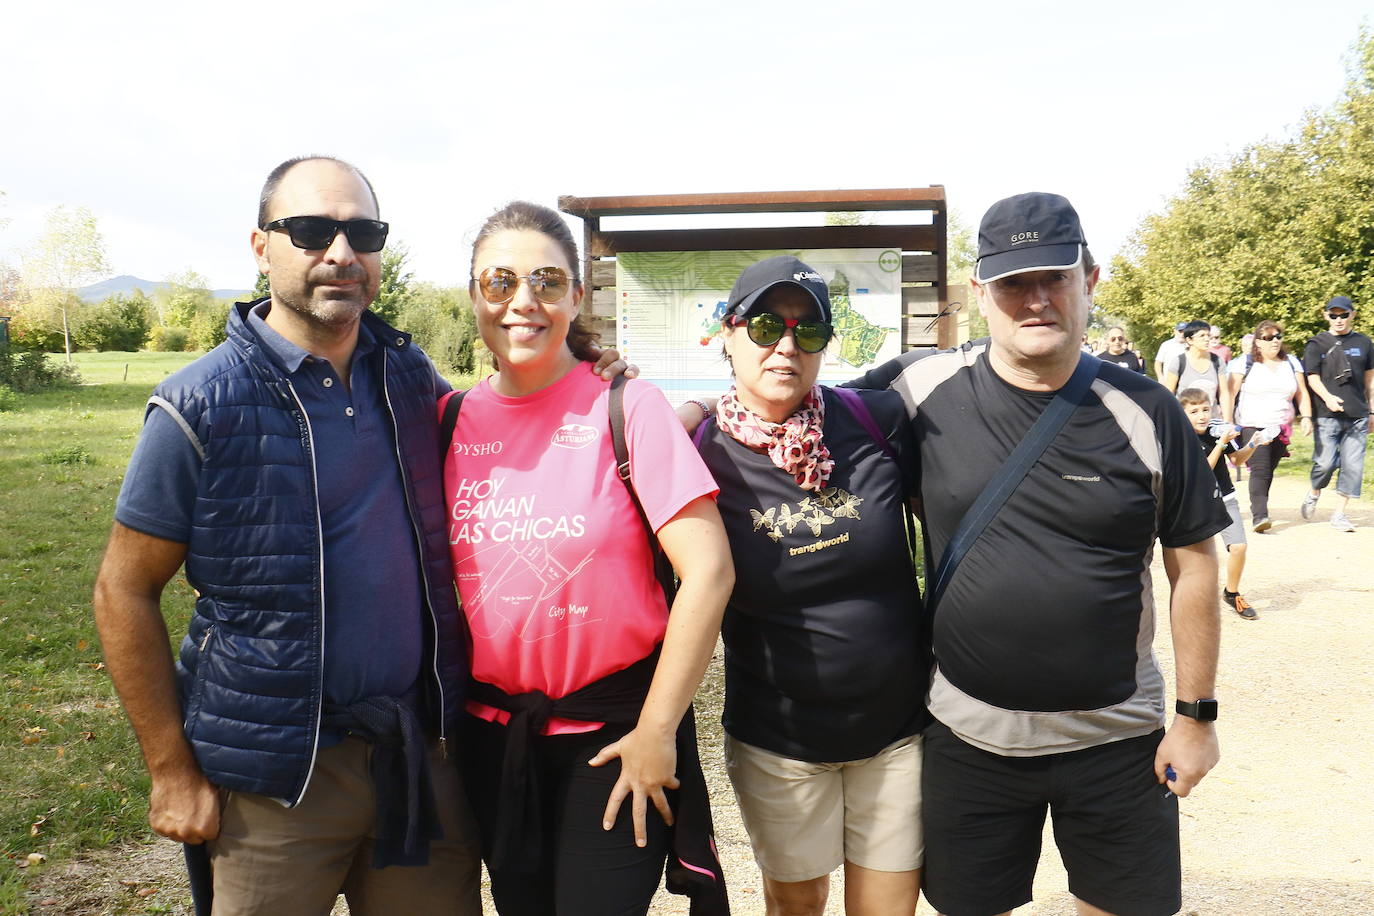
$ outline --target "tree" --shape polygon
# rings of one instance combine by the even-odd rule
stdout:
[[[23,272],[30,296],[40,312],[46,308],[59,315],[67,363],[71,363],[71,334],[72,318],[81,305],[76,289],[110,273],[104,250],[104,243],[94,216],[83,206],[70,211],[64,206],[58,206],[49,214],[45,229],[24,259]]]
[[[410,291],[413,280],[413,273],[405,269],[409,253],[408,246],[403,243],[394,243],[382,252],[378,293],[370,309],[379,317],[393,326],[398,323],[398,317],[410,300]]]
[[[1254,144],[1228,159],[1202,163],[1191,170],[1180,193],[1161,212],[1147,216],[1112,263],[1111,278],[1100,286],[1097,301],[1106,311],[1124,318],[1133,339],[1148,344],[1168,337],[1175,322],[1197,318],[1220,326],[1229,338],[1239,338],[1263,318],[1281,321],[1289,335],[1299,339],[1324,329],[1317,306],[1338,292],[1368,303],[1374,295],[1374,33],[1365,27],[1347,59],[1348,80],[1344,96],[1330,109],[1309,111],[1292,137]]]
[[[208,286],[208,280],[193,270],[189,269],[184,272],[167,277],[166,285],[155,294],[161,323],[170,326],[189,328],[199,313],[212,307],[215,300]]]
[[[417,282],[409,292],[407,300],[394,324],[412,334],[414,341],[422,347],[444,374],[470,375],[475,371],[474,342],[477,335],[469,292],[463,287],[441,288],[425,282]]]

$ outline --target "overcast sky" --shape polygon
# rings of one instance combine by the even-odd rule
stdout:
[[[732,0],[493,3],[131,3],[20,3],[6,6],[0,92],[4,137],[0,144],[0,260],[15,264],[54,205],[87,206],[98,218],[113,271],[155,280],[193,268],[218,287],[249,288],[256,275],[248,244],[260,183],[276,162],[315,151],[347,158],[367,172],[418,277],[443,284],[466,281],[468,240],[487,213],[514,197],[554,204],[557,196],[944,185],[953,208],[972,226],[998,198],[1027,190],[1059,191],[1075,202],[1098,258],[1108,260],[1143,218],[1179,189],[1190,166],[1287,133],[1309,108],[1330,106],[1343,91],[1345,55],[1370,9],[1368,0],[1158,2],[1150,4],[1019,2],[757,2]]]

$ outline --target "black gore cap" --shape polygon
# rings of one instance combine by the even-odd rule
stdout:
[[[992,205],[982,219],[979,230],[978,259],[975,274],[978,282],[985,283],[1013,274],[1036,270],[1072,268],[1082,263],[1082,250],[1086,243],[1077,213],[1067,199],[1059,195],[1040,192],[1031,192],[1004,199]]]

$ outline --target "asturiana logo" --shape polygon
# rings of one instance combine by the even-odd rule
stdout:
[[[597,440],[599,433],[594,427],[576,424],[566,424],[555,431],[551,439],[551,445],[573,449],[580,449]]]

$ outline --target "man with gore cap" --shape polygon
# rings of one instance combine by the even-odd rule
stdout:
[[[435,399],[448,388],[420,348],[367,310],[379,290],[381,250],[387,235],[372,188],[359,170],[335,158],[304,157],[279,164],[263,187],[251,246],[271,295],[230,309],[225,342],[157,385],[116,506],[115,522],[95,587],[95,615],[110,672],[139,740],[151,778],[149,821],[155,832],[185,843],[199,912],[213,892],[214,914],[328,914],[342,892],[354,916],[403,912],[481,914],[479,849],[456,769],[455,727],[467,678],[467,660],[453,585],[439,462]],[[160,595],[182,565],[198,600],[174,667]]]
[[[900,392],[920,450],[927,571],[935,568],[968,510],[1062,389],[1090,379],[1061,428],[966,551],[942,590],[928,594],[933,659],[922,788],[925,810],[925,894],[947,916],[992,916],[1029,901],[1047,809],[1080,914],[1170,914],[1181,901],[1177,797],[1187,795],[1217,762],[1215,678],[1220,620],[1214,594],[1219,572],[1211,538],[1230,521],[1185,413],[1165,389],[1132,370],[1078,352],[1098,275],[1074,208],[1060,195],[1029,192],[997,202],[981,221],[976,275],[971,282],[991,336],[946,352],[904,354],[849,384]],[[1167,723],[1165,682],[1151,652],[1156,620],[1149,569],[1156,539],[1163,547],[1175,661],[1176,716]]]
[[[1360,497],[1371,404],[1374,400],[1374,358],[1369,337],[1353,330],[1355,311],[1352,300],[1344,295],[1329,299],[1323,310],[1330,329],[1312,338],[1306,346],[1303,357],[1304,370],[1313,395],[1316,432],[1310,490],[1300,509],[1303,519],[1312,519],[1321,491],[1330,483],[1339,466],[1339,478],[1336,491],[1342,505],[1331,515],[1330,526],[1340,531],[1353,532],[1356,527],[1346,514],[1349,500]]]

